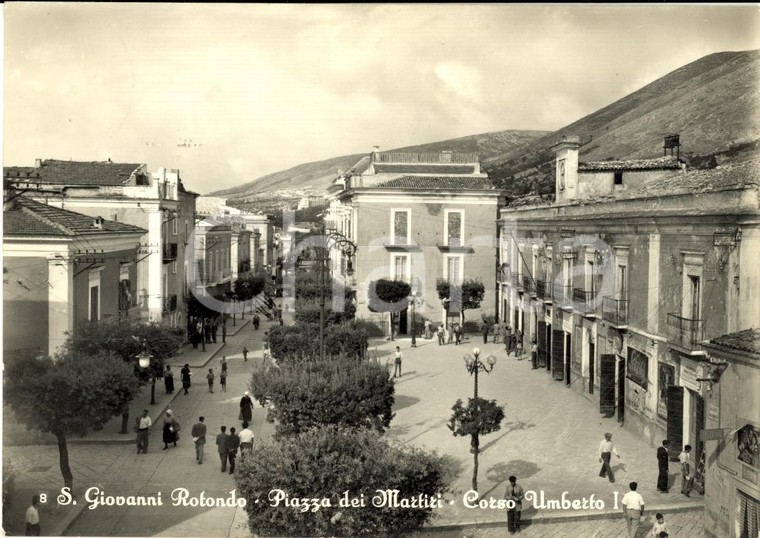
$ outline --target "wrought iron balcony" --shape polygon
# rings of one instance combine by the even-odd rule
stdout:
[[[523,287],[523,281],[521,275],[520,275],[516,273],[511,273],[510,278],[510,283],[512,287],[518,290],[522,291]]]
[[[164,298],[163,312],[166,313],[173,312],[177,310],[177,295],[173,294],[168,296]]]
[[[533,279],[530,275],[524,274],[522,278],[523,284],[523,289],[532,296],[535,297],[536,293],[535,284]]]
[[[163,262],[165,263],[173,261],[177,259],[177,243],[168,243],[163,245]]]
[[[557,288],[558,292],[561,293],[561,297],[558,298],[560,306],[565,308],[572,307],[573,301],[573,289],[572,285],[564,285]]]
[[[671,342],[683,348],[693,351],[697,351],[697,343],[704,340],[704,329],[703,320],[686,318],[672,313],[667,314],[667,327],[668,337]]]
[[[580,288],[573,288],[572,292],[574,308],[580,313],[586,316],[593,317],[596,315],[596,292],[593,290],[587,290]]]
[[[540,299],[547,301],[551,301],[552,297],[552,288],[551,283],[543,280],[536,280],[536,296]]]
[[[628,309],[629,301],[616,299],[613,297],[603,297],[603,307],[602,314],[603,320],[618,328],[624,328],[628,322]]]

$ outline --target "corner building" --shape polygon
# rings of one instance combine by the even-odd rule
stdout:
[[[465,320],[480,322],[481,313],[492,315],[496,307],[495,273],[496,247],[494,223],[501,194],[482,170],[476,154],[444,152],[438,153],[407,153],[381,152],[377,148],[350,171],[339,176],[328,191],[333,197],[326,219],[326,226],[348,236],[358,247],[352,266],[355,272],[345,280],[356,291],[357,317],[374,321],[390,334],[389,314],[372,312],[368,304],[369,287],[374,280],[387,279],[408,281],[419,296],[415,313],[437,323],[446,321],[446,311],[437,295],[436,283],[439,278],[459,283],[466,279],[480,280],[485,286],[485,296],[479,309],[465,311]],[[412,319],[408,309],[393,316],[398,334],[410,334]]]
[[[703,448],[699,434],[705,427],[705,414],[711,397],[703,380],[709,362],[699,342],[760,324],[760,235],[758,213],[758,159],[750,158],[721,165],[713,170],[688,170],[674,157],[589,163],[579,162],[579,139],[570,136],[555,146],[555,201],[537,200],[504,208],[500,214],[499,297],[503,319],[538,343],[540,369],[526,375],[552,375],[558,384],[576,390],[597,403],[601,414],[617,417],[619,422],[647,437],[653,447],[668,437],[673,458],[685,444],[693,445],[698,459]]]

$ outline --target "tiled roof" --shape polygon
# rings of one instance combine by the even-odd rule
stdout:
[[[636,160],[612,161],[588,162],[579,162],[578,169],[579,172],[600,172],[615,171],[638,170],[645,170],[680,169],[680,165],[676,157],[669,156],[654,159]]]
[[[124,223],[103,219],[101,228],[96,227],[94,217],[89,216],[44,204],[21,196],[10,202],[13,207],[4,211],[3,217],[4,237],[71,237],[84,234],[108,235],[115,233],[129,233],[142,234],[148,232],[145,229]]]
[[[708,341],[715,346],[756,354],[760,356],[760,329],[753,328],[717,337]]]
[[[424,176],[406,175],[376,185],[376,187],[383,188],[413,189],[430,190],[493,190],[494,186],[488,177],[456,176]]]
[[[405,163],[397,164],[382,163],[382,164],[377,163],[373,165],[375,173],[411,173],[418,174],[422,173],[439,174],[471,174],[475,172],[475,165],[467,164],[424,164],[418,165]]]
[[[4,178],[52,184],[77,185],[122,185],[127,183],[133,173],[143,165],[137,163],[87,162],[52,160],[43,160],[40,167],[4,167]]]
[[[622,199],[681,194],[690,194],[731,190],[738,188],[758,185],[760,181],[760,157],[732,163],[725,163],[713,169],[701,170],[690,170],[685,173],[679,172],[662,178],[655,182],[627,191],[623,191],[616,197]]]

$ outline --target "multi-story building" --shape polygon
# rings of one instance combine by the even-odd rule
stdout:
[[[760,325],[760,302],[750,299],[760,294],[760,231],[757,158],[749,158],[726,162],[711,170],[688,170],[674,157],[629,161],[579,162],[577,138],[567,138],[555,147],[556,199],[506,207],[501,211],[500,290],[504,319],[538,343],[539,362],[556,380],[598,402],[600,412],[611,415],[648,437],[654,446],[667,437],[674,455],[687,443],[699,450],[699,432],[705,425],[705,383],[701,383],[707,362],[699,341]]]
[[[760,528],[760,389],[760,329],[754,328],[716,337],[703,344],[709,360],[699,382],[706,387],[706,427],[701,439],[705,444],[705,456],[697,461],[695,479],[699,485],[704,485],[705,497],[705,535],[712,538],[732,536],[757,536]]]
[[[126,317],[136,314],[139,271],[137,252],[145,229],[128,224],[85,215],[44,204],[10,192],[3,213],[3,348],[5,357],[33,347],[43,354],[53,355],[66,339],[66,333],[75,333],[80,323],[110,318]]]
[[[145,164],[104,162],[86,162],[51,160],[37,160],[34,167],[8,167],[4,169],[4,178],[17,188],[26,191],[38,201],[92,216],[102,216],[108,219],[141,227],[147,230],[140,247],[137,301],[142,317],[161,321],[184,328],[186,316],[186,273],[188,261],[194,258],[186,255],[186,246],[195,224],[195,200],[198,195],[184,189],[178,171],[160,168],[156,174],[149,173]]]
[[[348,281],[356,289],[357,317],[373,320],[390,331],[388,316],[369,310],[369,294],[372,283],[380,279],[404,280],[412,284],[412,292],[418,295],[417,312],[435,321],[446,322],[447,312],[437,294],[436,284],[439,279],[460,283],[466,278],[481,281],[487,293],[479,309],[466,312],[469,319],[480,321],[480,313],[494,314],[495,306],[495,275],[496,247],[494,227],[501,191],[495,189],[486,173],[482,172],[477,155],[447,152],[435,153],[383,153],[376,148],[350,171],[337,178],[329,191],[334,197],[326,217],[326,226],[343,234],[358,246],[353,264],[354,275]],[[394,320],[401,335],[408,332],[410,320],[404,310]],[[347,263],[334,261],[334,267],[340,267],[338,274],[345,273]]]

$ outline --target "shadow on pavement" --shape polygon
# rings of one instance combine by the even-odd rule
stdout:
[[[419,402],[419,398],[406,396],[398,396],[398,394],[395,398],[395,402],[393,407],[394,411],[397,411],[404,408],[413,406]]]

